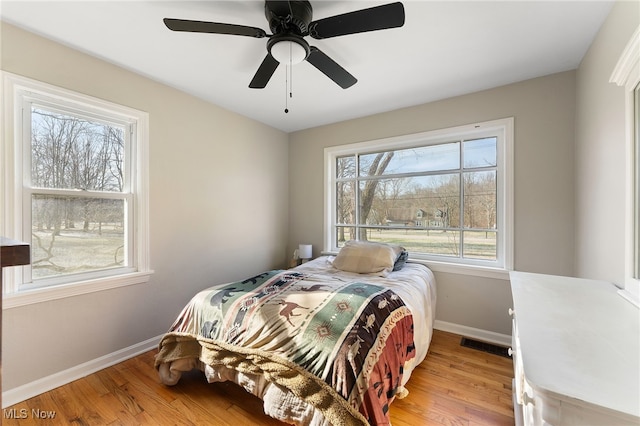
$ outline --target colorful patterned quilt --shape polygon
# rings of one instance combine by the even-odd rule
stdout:
[[[402,386],[405,366],[416,357],[414,338],[414,321],[410,310],[395,292],[381,285],[337,278],[333,279],[293,269],[270,271],[239,282],[213,287],[198,293],[184,309],[160,344],[156,366],[182,359],[194,358],[213,368],[219,366],[246,373],[263,376],[266,380],[285,388],[298,398],[314,406],[331,424],[356,424],[389,425],[388,407],[399,392],[406,392]]]

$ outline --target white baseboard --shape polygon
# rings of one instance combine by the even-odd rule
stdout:
[[[438,330],[449,332],[476,339],[485,342],[497,344],[503,346],[511,346],[512,342],[511,335],[507,335],[498,333],[475,328],[461,325],[438,320],[434,321],[434,328]]]
[[[163,335],[161,335],[112,353],[59,372],[26,384],[2,392],[2,408],[5,408],[61,386],[84,377],[88,375],[136,356],[153,349],[156,349]]]

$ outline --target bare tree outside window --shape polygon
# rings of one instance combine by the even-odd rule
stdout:
[[[366,224],[369,217],[378,185],[381,180],[375,179],[365,180],[363,185],[360,189],[360,215],[359,222],[362,224]],[[366,176],[382,176],[388,166],[394,155],[393,151],[376,154],[372,161],[367,165],[364,161],[361,167],[367,169]],[[359,239],[363,241],[367,241],[367,232],[366,228],[360,228],[360,232]]]
[[[124,265],[126,245],[125,235],[127,199],[124,190],[125,127],[56,111],[43,107],[33,106],[31,110],[31,185],[32,229],[32,277],[36,279],[63,274],[105,269]]]

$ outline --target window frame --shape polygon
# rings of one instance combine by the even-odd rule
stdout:
[[[343,156],[426,146],[456,140],[473,139],[490,136],[498,136],[497,153],[498,166],[497,195],[497,204],[498,221],[496,229],[498,233],[497,244],[497,261],[491,261],[472,259],[448,258],[441,256],[411,253],[412,260],[427,264],[431,268],[436,271],[485,276],[495,278],[508,279],[508,271],[513,269],[513,140],[514,118],[510,117],[501,119],[395,137],[359,142],[345,145],[328,147],[324,150],[325,165],[324,170],[324,253],[335,254],[340,250],[334,242],[336,223],[336,159]]]
[[[631,37],[614,68],[609,81],[624,89],[625,115],[625,151],[626,155],[625,176],[625,266],[624,288],[619,291],[621,295],[635,305],[640,307],[640,104],[638,100],[640,88],[640,27],[638,27]]]
[[[149,250],[148,189],[148,113],[31,79],[3,71],[2,76],[4,93],[2,108],[2,117],[5,124],[1,138],[4,173],[0,177],[0,187],[2,204],[0,233],[16,240],[31,241],[29,219],[25,220],[25,215],[31,215],[30,196],[33,189],[24,185],[30,181],[30,142],[23,139],[30,134],[30,122],[23,115],[23,108],[33,102],[39,105],[56,107],[62,105],[65,111],[73,111],[79,115],[104,121],[104,116],[111,117],[119,124],[128,123],[131,132],[130,137],[129,167],[131,186],[128,190],[131,201],[128,206],[131,223],[126,236],[130,249],[130,267],[79,274],[71,279],[61,279],[57,278],[43,279],[39,286],[30,282],[30,265],[17,268],[10,268],[5,272],[3,294],[4,299],[3,308],[9,308],[129,285],[147,282],[151,275]],[[126,196],[126,189],[116,197]]]

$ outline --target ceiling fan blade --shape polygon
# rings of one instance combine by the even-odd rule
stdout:
[[[177,19],[165,18],[163,20],[168,29],[175,31],[205,33],[224,34],[246,36],[260,38],[266,37],[267,35],[265,31],[259,28],[240,25],[221,23]]]
[[[263,61],[259,67],[257,71],[249,85],[249,88],[253,88],[258,89],[265,88],[271,77],[277,68],[279,64],[279,62],[271,56],[268,52]]]
[[[404,7],[400,2],[393,3],[369,8],[321,19],[313,22],[309,26],[309,35],[316,39],[322,39],[345,35],[385,29],[400,27],[404,25],[405,18]]]
[[[314,46],[310,46],[310,53],[306,60],[341,87],[345,89],[350,87],[357,82],[357,79],[348,72],[324,53]]]

